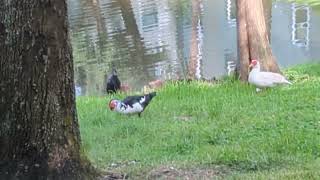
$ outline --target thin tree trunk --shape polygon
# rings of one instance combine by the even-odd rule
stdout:
[[[198,30],[198,25],[200,18],[200,10],[201,12],[200,5],[200,0],[192,0],[192,13],[191,26],[192,24],[191,30],[191,34],[190,53],[190,57],[188,65],[188,78],[193,79],[196,77],[196,73],[198,66],[197,68],[199,57],[199,50],[198,46],[199,46],[198,34],[199,28]]]
[[[239,63],[239,74],[240,80],[245,81],[248,79],[248,68],[250,59],[248,39],[248,34],[246,26],[246,10],[245,1],[247,0],[237,0],[237,25],[238,29],[237,33],[238,39],[237,38],[238,46],[238,56],[240,60]]]
[[[87,166],[81,161],[80,152],[80,136],[75,104],[72,53],[68,32],[67,11],[67,5],[65,0],[56,1],[14,0],[8,1],[0,0],[0,83],[0,147],[0,179],[86,179],[90,178]]]
[[[247,80],[248,74],[248,65],[250,60],[255,59],[259,60],[262,65],[262,69],[266,71],[280,72],[280,70],[273,55],[272,54],[272,50],[269,41],[268,35],[263,8],[262,0],[237,0],[238,10],[238,42],[240,63],[240,67],[239,71],[241,80]],[[248,42],[245,43],[246,38]],[[246,57],[249,54],[249,58]],[[248,45],[246,48],[246,44]],[[248,51],[249,53],[245,53]]]

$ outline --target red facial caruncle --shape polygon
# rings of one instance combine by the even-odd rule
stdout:
[[[114,110],[114,108],[115,108],[117,104],[116,100],[112,100],[109,102],[109,106],[110,110]]]

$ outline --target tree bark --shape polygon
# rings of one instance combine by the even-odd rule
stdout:
[[[190,57],[188,65],[188,79],[194,79],[196,78],[196,74],[199,58],[199,39],[198,34],[199,28],[198,30],[198,25],[200,18],[201,7],[200,6],[200,0],[192,0],[192,8],[191,27],[191,33],[190,52]]]
[[[0,102],[0,179],[90,179],[90,164],[83,161],[80,155],[80,136],[75,104],[72,53],[69,37],[67,17],[67,5],[65,0],[57,1],[15,0],[8,1],[0,0]]]
[[[237,0],[237,25],[238,29],[237,33],[238,39],[237,37],[238,49],[238,56],[240,60],[239,63],[239,73],[240,80],[245,81],[248,79],[248,69],[250,57],[249,50],[248,34],[246,24],[246,10],[245,1],[247,0]]]
[[[248,65],[251,59],[255,59],[259,60],[262,66],[262,70],[269,71],[280,73],[280,70],[273,55],[272,54],[272,50],[270,45],[263,8],[262,0],[237,0],[237,11],[238,20],[237,24],[238,28],[238,46],[240,62],[239,71],[240,79],[246,81],[248,77]]]

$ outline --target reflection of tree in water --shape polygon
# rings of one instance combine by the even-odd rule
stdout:
[[[188,47],[188,43],[185,43],[184,38],[185,40],[185,35],[186,27],[185,29],[186,23],[184,22],[188,22],[188,21],[184,19],[188,19],[188,15],[190,15],[189,10],[192,8],[183,8],[186,6],[182,6],[187,3],[181,2],[183,0],[180,0],[176,1],[172,1],[177,3],[175,3],[173,5],[176,10],[175,9],[176,15],[177,31],[176,35],[177,41],[177,54],[179,61],[180,63],[181,61],[182,72],[183,78],[186,78],[187,76],[187,69],[188,65],[186,61],[183,59],[188,59],[188,57],[185,57],[185,55],[184,50]],[[190,3],[186,4],[189,5]]]
[[[119,1],[114,1],[113,4],[114,6],[118,6],[120,8],[122,17],[125,25],[126,31],[126,35],[128,35],[131,39],[129,40],[133,41],[133,46],[135,47],[135,51],[134,52],[138,54],[142,54],[143,56],[145,49],[144,51],[144,46],[136,21],[133,11],[132,5],[130,1],[131,0],[117,0]]]
[[[227,20],[228,24],[232,27],[235,27],[236,25],[236,0],[225,0],[226,2],[226,12]]]
[[[303,47],[308,48],[309,46],[309,39],[310,19],[310,7],[306,5],[301,5],[294,3],[293,3],[291,7],[292,11],[292,44],[297,46],[299,47]]]
[[[271,41],[271,31],[272,15],[272,0],[262,0],[263,2],[264,13],[266,25],[266,28],[268,32],[268,38],[270,44]]]
[[[130,77],[134,76],[135,79],[139,79],[148,80],[152,79],[147,68],[152,62],[152,57],[146,55],[146,51],[145,46],[139,31],[133,10],[130,0],[120,0],[112,2],[113,9],[116,7],[120,9],[121,14],[125,27],[125,31],[121,32],[111,38],[115,38],[118,43],[119,49],[123,49],[124,51],[116,55],[122,58],[120,60],[115,58],[114,63],[120,69],[120,73],[124,73],[124,71],[131,72],[128,70],[132,68],[131,73],[135,73],[125,77]],[[128,56],[125,58],[123,58],[124,53]],[[120,47],[124,45],[126,47]],[[143,84],[140,85],[142,88]]]
[[[148,81],[152,80],[155,75],[151,68],[157,62],[166,56],[166,50],[156,53],[148,54],[144,44],[144,42],[139,31],[130,0],[108,1],[108,6],[102,5],[99,0],[86,0],[79,4],[80,8],[83,13],[79,13],[78,21],[72,20],[71,25],[76,33],[74,33],[72,38],[75,51],[74,50],[75,62],[75,67],[81,66],[87,70],[88,76],[96,74],[97,78],[88,78],[88,82],[91,79],[102,81],[96,83],[100,85],[95,89],[102,89],[104,83],[105,75],[109,73],[109,69],[111,62],[117,67],[120,77],[124,77],[129,78],[134,77],[130,80],[134,83],[138,80]],[[124,26],[119,28],[113,26],[118,24],[116,20],[121,21]],[[119,16],[121,19],[112,19],[111,16]],[[98,86],[93,84],[92,88]],[[102,6],[106,9],[101,9]],[[112,33],[108,30],[113,30]]]
[[[191,56],[195,56],[192,54],[191,47],[191,38],[192,34],[196,36],[193,36],[193,38],[197,38],[197,24],[199,17],[197,14],[201,11],[197,9],[194,9],[194,13],[192,13],[192,8],[196,8],[197,5],[193,4],[193,7],[191,1],[185,0],[176,0],[178,1],[173,1],[171,2],[175,13],[176,29],[176,35],[177,51],[178,61],[180,64],[181,70],[177,72],[176,72],[179,77],[180,75],[180,78],[187,78],[191,75],[191,77],[195,76],[190,74],[189,73],[190,68]],[[197,40],[193,40],[193,49],[198,44]],[[196,49],[192,51],[196,54]],[[193,24],[194,28],[191,28]],[[193,23],[192,25],[192,21],[193,19]]]
[[[114,64],[118,70],[120,78],[126,83],[130,82],[133,85],[142,87],[146,83],[156,78],[173,78],[177,77],[182,65],[185,69],[184,78],[189,70],[197,68],[198,64],[198,60],[190,57],[198,57],[199,52],[199,26],[200,13],[196,17],[195,21],[193,21],[194,31],[192,31],[191,14],[191,2],[186,0],[168,1],[153,1],[136,0],[132,1],[128,0],[109,1],[93,0],[85,0],[77,5],[71,4],[71,9],[81,9],[77,19],[71,17],[71,25],[74,32],[72,39],[74,48],[75,66],[84,68],[87,75],[87,93],[90,94],[98,89],[103,89],[106,78],[110,71],[110,63]],[[165,6],[171,4],[173,4],[177,11],[167,10]],[[177,30],[177,37],[169,31],[173,28]],[[168,21],[173,17],[177,17],[177,21]],[[190,43],[190,36],[194,37],[194,43]],[[183,18],[178,20],[180,15],[174,16],[180,12]],[[134,10],[132,3],[136,3]],[[182,22],[182,28],[180,28],[180,22]],[[76,74],[76,79],[80,77]],[[194,65],[191,69],[192,62]],[[98,81],[93,83],[90,81]]]
[[[85,31],[84,35],[81,33],[79,38],[82,40],[81,37],[85,36],[85,40],[82,44],[82,48],[85,49],[89,44],[90,50],[88,51],[88,55],[92,58],[96,58],[100,57],[99,61],[103,55],[103,51],[104,47],[107,43],[106,41],[107,37],[107,33],[106,24],[104,20],[103,19],[100,6],[100,1],[98,0],[83,0],[85,1],[80,1],[79,5],[80,7],[81,13],[77,14],[77,21],[71,21],[70,25],[74,32],[76,32],[74,36],[83,31]],[[92,29],[92,25],[94,25],[97,27],[94,29]],[[71,9],[75,8],[76,9],[75,7],[71,7]],[[89,27],[88,23],[89,21],[90,25]]]
[[[85,95],[86,94],[91,94],[95,93],[98,89],[102,89],[103,83],[103,75],[108,67],[108,63],[109,57],[113,54],[113,50],[110,45],[110,43],[106,41],[107,39],[107,31],[106,24],[102,15],[100,7],[100,0],[84,0],[77,4],[73,3],[69,3],[69,8],[80,12],[72,12],[77,15],[74,17],[71,16],[70,25],[73,32],[72,37],[73,50],[75,65],[75,81],[79,83],[76,85],[81,87],[81,93]]]
[[[104,56],[104,51],[105,47],[107,44],[107,40],[108,36],[106,23],[105,22],[102,16],[102,14],[100,6],[100,0],[86,0],[88,5],[89,5],[90,9],[93,9],[93,16],[96,20],[96,28],[98,33],[97,40],[98,50],[99,52],[97,60],[101,62],[103,61],[102,59]]]
[[[152,80],[156,77],[160,77],[162,73],[169,74],[167,71],[176,71],[174,64],[176,59],[169,55],[176,50],[175,46],[172,50],[167,48],[173,45],[167,43],[172,39],[168,38],[173,34],[163,34],[164,29],[170,27],[166,23],[169,22],[167,16],[171,17],[165,8],[161,6],[162,4],[157,1],[136,1],[123,0],[119,1],[113,2],[113,6],[119,6],[120,10],[126,29],[123,33],[122,37],[118,36],[116,37],[118,42],[123,42],[128,48],[127,53],[129,56],[126,63],[121,63],[122,67],[124,65],[126,66],[121,68],[131,69],[131,73],[134,69],[134,76],[133,83],[137,79],[143,80],[145,82]],[[162,3],[166,3],[168,1],[161,1]],[[159,19],[160,16],[163,19]],[[164,21],[167,21],[163,25]],[[121,40],[125,36],[126,38]],[[126,77],[132,77],[132,75]],[[141,87],[144,84],[140,84]]]
[[[77,88],[80,88],[80,94],[78,95],[85,95],[86,93],[87,81],[86,83],[87,79],[87,75],[85,69],[81,66],[79,66],[75,68],[75,76],[77,76],[76,81],[75,79],[75,84]]]

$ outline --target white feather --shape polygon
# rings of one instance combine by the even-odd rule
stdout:
[[[128,105],[126,105],[122,103],[118,103],[118,104],[115,109],[115,111],[123,114],[131,114],[138,113],[143,111],[143,108],[140,103],[136,102],[138,103],[134,103],[132,106],[132,107]]]
[[[291,84],[285,77],[280,74],[271,72],[261,72],[260,69],[260,65],[258,61],[256,65],[249,74],[249,78],[248,79],[249,83],[254,85],[260,88],[273,87],[280,84]]]
[[[145,96],[144,96],[140,99],[139,103],[142,104],[145,100]]]

